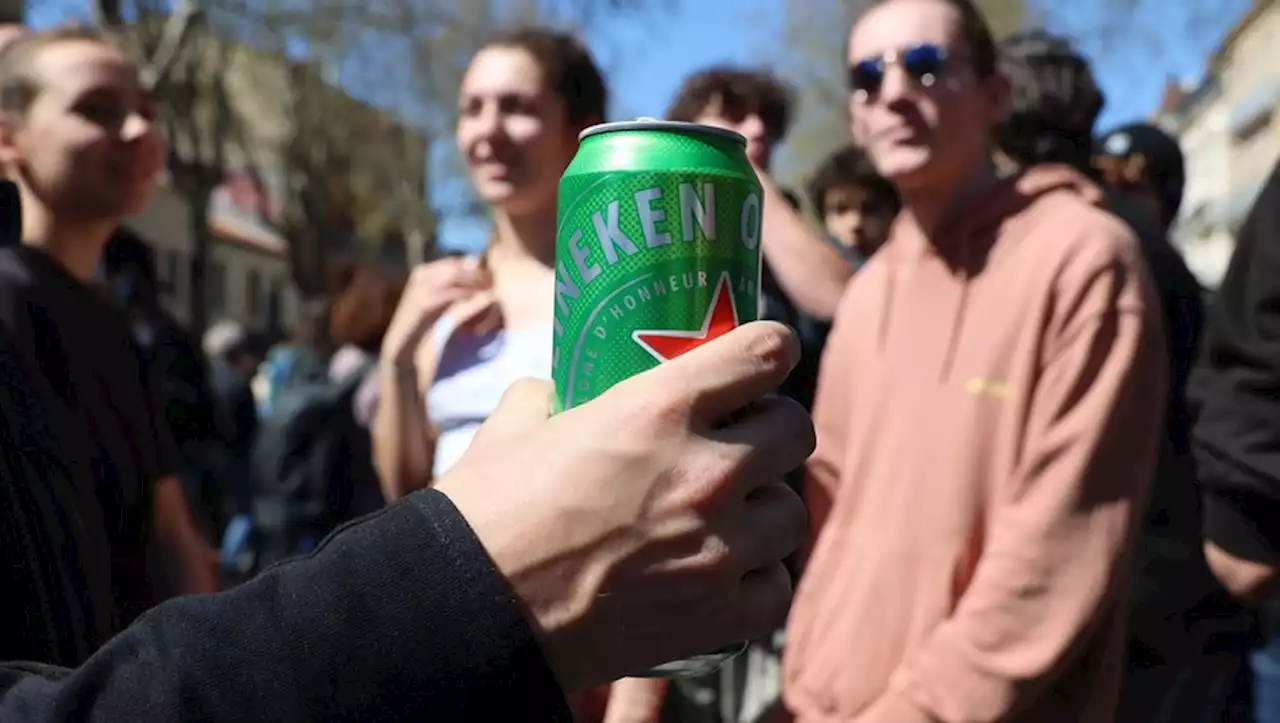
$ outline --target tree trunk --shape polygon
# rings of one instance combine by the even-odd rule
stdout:
[[[190,278],[188,304],[189,314],[189,331],[198,339],[202,337],[209,323],[207,283],[208,256],[214,239],[209,217],[210,202],[215,187],[202,181],[197,183],[187,198],[190,208],[192,251],[190,262]]]
[[[21,24],[24,23],[26,0],[0,0],[0,24],[9,23]]]

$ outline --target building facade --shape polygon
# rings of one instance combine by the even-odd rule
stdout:
[[[1180,215],[1172,237],[1201,283],[1211,289],[1218,286],[1234,251],[1235,236],[1273,166],[1280,160],[1280,120],[1275,113],[1280,102],[1280,66],[1276,65],[1271,51],[1280,37],[1280,0],[1256,0],[1223,40],[1210,62],[1203,82],[1161,113],[1161,122],[1178,136],[1186,159],[1187,183]]]
[[[226,170],[209,206],[209,223],[214,239],[207,256],[205,283],[208,320],[233,319],[253,329],[278,331],[291,329],[301,308],[290,268],[288,242],[280,233],[291,191],[284,179],[290,175],[297,181],[296,142],[314,129],[299,129],[300,115],[318,115],[335,126],[352,132],[341,143],[355,150],[334,171],[310,169],[303,182],[323,185],[332,198],[353,198],[349,209],[332,203],[336,212],[403,221],[404,228],[370,230],[337,218],[344,231],[326,236],[326,255],[337,258],[359,258],[402,267],[423,259],[424,231],[432,224],[426,189],[428,140],[383,112],[353,98],[335,86],[316,79],[318,70],[202,32],[200,42],[193,42],[190,57],[173,68],[171,86],[191,89],[185,108],[171,108],[166,130],[175,158],[194,167],[216,166]],[[170,310],[181,319],[190,319],[191,258],[194,247],[190,210],[181,192],[167,178],[148,208],[127,224],[155,247],[160,276],[166,286]],[[307,80],[308,98],[300,101],[297,88]]]

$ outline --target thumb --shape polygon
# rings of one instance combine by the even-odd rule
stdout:
[[[500,400],[496,409],[480,427],[472,444],[491,444],[523,435],[543,423],[550,417],[554,388],[550,381],[530,379],[520,379],[508,388]]]

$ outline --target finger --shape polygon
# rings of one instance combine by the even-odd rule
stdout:
[[[439,308],[445,309],[454,304],[469,298],[475,293],[473,290],[459,287],[450,287],[435,292],[431,304],[434,308],[429,308],[424,304],[418,304],[413,308],[416,318],[406,338],[411,339],[419,339],[425,337],[426,333],[440,318]]]
[[[500,310],[496,295],[489,291],[484,291],[473,293],[470,297],[455,306],[450,312],[458,327],[465,327],[471,329],[474,333],[481,334],[491,331],[495,328],[499,319],[495,317],[495,312]]]
[[[707,433],[707,437],[715,443],[715,452],[732,465],[735,483],[731,488],[744,496],[763,484],[768,484],[802,467],[816,446],[816,435],[810,415],[798,401],[779,396],[770,396],[744,410],[723,426]]]
[[[782,563],[778,562],[751,571],[743,576],[739,588],[738,603],[735,607],[739,640],[757,640],[769,635],[785,624],[793,595],[793,588],[790,575]]]
[[[476,441],[487,439],[509,439],[522,436],[548,419],[550,415],[552,397],[554,388],[551,382],[543,380],[521,379],[512,384],[502,396],[496,409],[481,426],[476,435]]]
[[[460,286],[475,287],[482,286],[484,277],[477,268],[456,260],[445,262],[436,262],[418,267],[412,273],[409,284],[409,290],[415,294],[431,293],[445,286]]]
[[[708,427],[777,388],[799,361],[800,347],[794,332],[784,325],[773,322],[750,322],[620,385],[644,398],[665,400],[696,423]]]
[[[808,512],[800,496],[782,481],[776,481],[770,484],[756,488],[739,508],[739,512],[731,517],[722,536],[729,544],[731,553],[744,572],[767,567],[785,560],[801,547],[808,538]]]

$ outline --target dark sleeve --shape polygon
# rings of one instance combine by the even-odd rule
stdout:
[[[144,391],[147,422],[155,442],[152,452],[144,461],[146,467],[143,472],[147,482],[153,484],[158,480],[180,474],[183,470],[183,458],[166,413],[169,399],[169,391],[165,381],[163,371],[158,364],[149,362],[135,343],[133,349]]]
[[[230,445],[235,453],[247,456],[250,452],[255,438],[259,424],[256,399],[253,394],[251,384],[246,380],[242,380],[236,386],[230,398],[232,408],[231,412],[233,428],[230,439]]]
[[[442,494],[427,490],[337,531],[311,556],[276,566],[252,581],[225,593],[176,599],[149,612],[74,670],[15,663],[0,665],[0,720],[45,723],[56,721],[205,722],[402,721],[570,721],[568,708],[515,597],[457,510]]]
[[[1266,183],[1238,235],[1238,245],[1209,317],[1202,353],[1189,385],[1192,404],[1197,413],[1193,434],[1199,481],[1205,497],[1205,536],[1227,551],[1242,558],[1265,562],[1280,562],[1280,165]]]
[[[152,355],[157,374],[162,384],[164,406],[162,410],[177,444],[181,449],[192,443],[198,444],[218,441],[221,432],[210,381],[210,370],[187,333],[176,324],[163,318],[158,320],[159,338]]]

